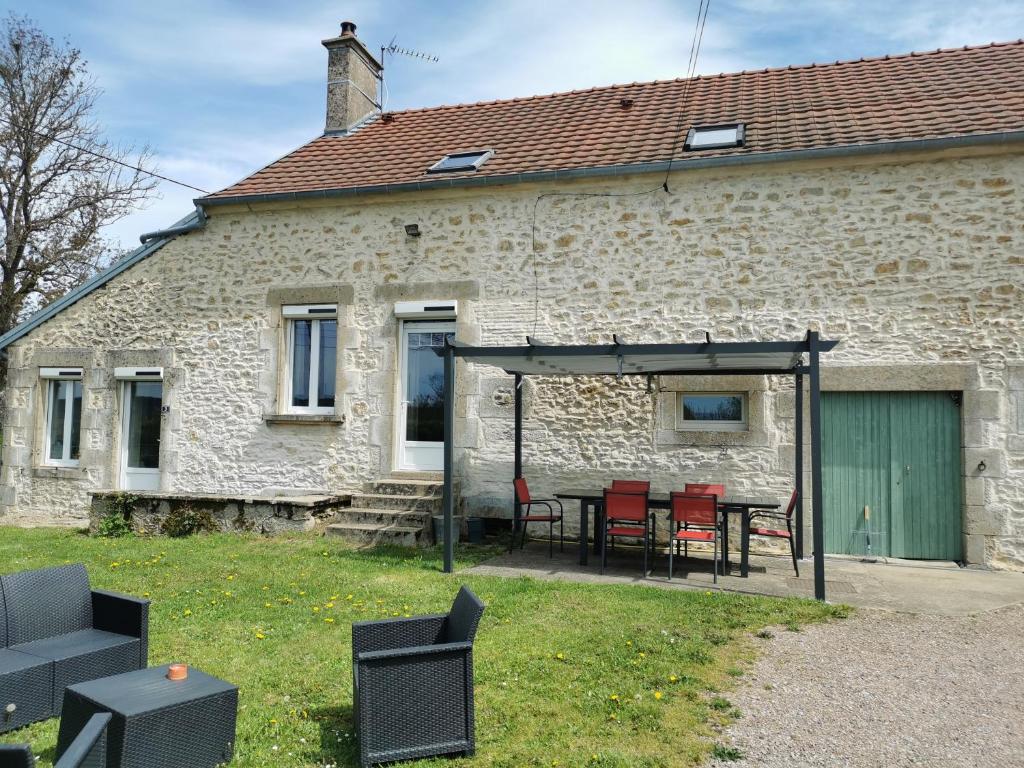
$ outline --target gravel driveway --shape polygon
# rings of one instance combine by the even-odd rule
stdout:
[[[743,715],[719,736],[720,745],[737,748],[744,756],[736,761],[712,760],[715,768],[830,766],[1000,766],[1024,766],[1024,607],[1020,605],[974,616],[948,617],[903,614],[861,609],[849,619],[807,627],[798,633],[775,628],[772,639],[756,639],[765,653],[735,691],[725,694]]]

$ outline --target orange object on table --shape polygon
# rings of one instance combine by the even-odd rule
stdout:
[[[174,681],[179,681],[187,679],[188,675],[188,667],[184,664],[170,664],[167,674],[167,679]]]

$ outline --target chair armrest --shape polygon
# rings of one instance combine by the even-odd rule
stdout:
[[[560,499],[554,498],[544,498],[542,499],[531,499],[531,503],[543,503],[551,508],[551,504],[557,504],[560,511],[564,512],[564,508]]]
[[[365,652],[356,655],[356,659],[360,664],[364,664],[376,661],[396,659],[411,659],[416,657],[431,656],[455,653],[465,653],[471,651],[473,647],[473,642],[463,642],[447,643]]]
[[[352,624],[352,644],[353,658],[362,653],[436,644],[443,636],[447,614],[437,614],[407,618],[401,618],[372,621],[356,622]]]
[[[110,713],[104,712],[92,716],[54,765],[54,768],[79,768],[83,766],[106,765],[107,727],[112,717]]]
[[[35,758],[30,746],[26,744],[11,745],[5,744],[0,746],[0,766],[7,768],[34,768],[35,764]]]
[[[118,634],[139,638],[141,642],[139,669],[148,666],[148,632],[150,600],[102,590],[92,590],[93,628]]]

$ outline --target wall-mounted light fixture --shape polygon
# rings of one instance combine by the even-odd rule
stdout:
[[[421,232],[418,224],[406,224],[404,228],[407,236],[412,237],[420,237],[422,233]]]
[[[978,465],[977,464],[977,468],[979,472],[983,472],[987,469],[987,465],[984,461],[980,461]]]

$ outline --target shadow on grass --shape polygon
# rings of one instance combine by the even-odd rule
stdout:
[[[443,552],[440,546],[413,548],[390,545],[380,545],[370,548],[346,550],[344,556],[349,559],[366,562],[395,564],[427,571],[441,572],[443,564]],[[470,567],[492,558],[504,550],[499,544],[489,544],[479,545],[461,543],[455,548],[456,569]]]
[[[313,710],[310,715],[317,722],[320,729],[320,754],[308,755],[311,761],[318,764],[322,761],[332,763],[339,767],[344,766],[359,766],[358,744],[353,719],[353,709],[351,705],[325,707]]]

